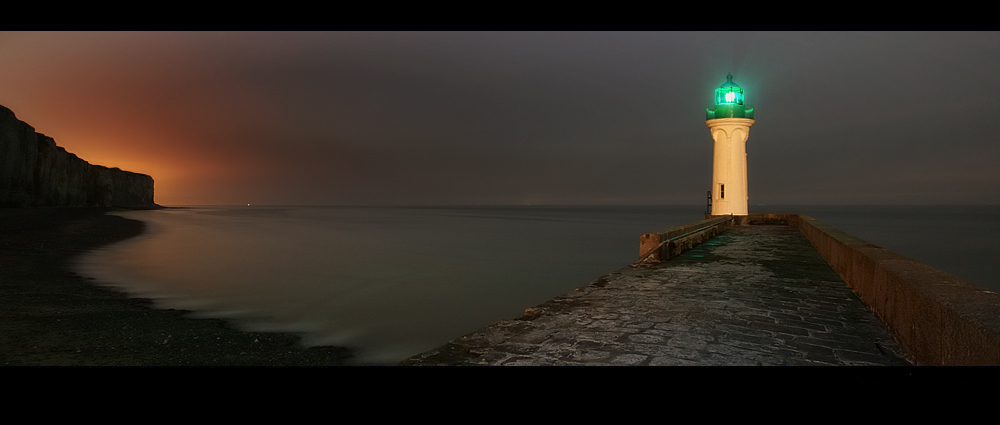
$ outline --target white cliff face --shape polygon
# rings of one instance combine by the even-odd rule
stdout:
[[[748,196],[746,144],[750,128],[756,122],[752,119],[740,118],[720,118],[706,121],[706,125],[710,128],[714,141],[713,180],[712,191],[712,215],[748,215]]]
[[[33,127],[17,119],[13,112],[0,105],[0,207],[59,206],[87,206],[148,207],[155,206],[153,199],[153,179],[149,176],[91,164],[55,144],[54,139],[35,132]]]

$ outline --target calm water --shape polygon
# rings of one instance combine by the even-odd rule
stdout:
[[[348,346],[357,350],[360,363],[391,364],[496,321],[518,316],[524,309],[586,284],[637,259],[639,234],[702,219],[704,206],[612,207],[527,207],[378,208],[318,207],[220,207],[124,212],[123,216],[147,221],[152,231],[141,237],[96,251],[80,258],[79,271],[139,296],[153,298],[163,307],[194,310],[198,315],[231,319],[245,329],[290,331],[302,334],[307,344]],[[750,212],[794,212],[807,214],[861,238],[958,275],[981,286],[1000,291],[994,277],[1000,266],[988,253],[999,252],[1000,207],[845,207],[755,206]]]
[[[96,252],[81,259],[81,272],[140,296],[156,299],[162,307],[195,310],[201,315],[234,319],[246,329],[301,332],[307,344],[348,346],[356,349],[363,363],[394,363],[494,322],[518,316],[523,310],[590,282],[637,259],[640,233],[701,219],[703,206],[613,208],[591,207],[419,208],[229,207],[127,212],[120,215],[150,222],[150,234]]]

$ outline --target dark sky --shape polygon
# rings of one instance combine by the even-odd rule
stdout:
[[[0,103],[71,152],[93,163],[150,174],[156,181],[156,202],[164,205],[237,204],[701,204],[711,183],[711,137],[703,119],[728,71],[747,92],[747,103],[755,108],[756,120],[748,142],[750,204],[1000,204],[1000,85],[1000,32],[707,32],[288,32],[0,33]]]

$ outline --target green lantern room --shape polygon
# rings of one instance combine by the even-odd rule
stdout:
[[[716,90],[716,97],[715,101],[716,105],[714,108],[706,108],[707,115],[706,120],[729,118],[741,118],[754,119],[753,107],[744,106],[744,90],[737,84],[732,81],[733,76],[728,73],[726,82]]]

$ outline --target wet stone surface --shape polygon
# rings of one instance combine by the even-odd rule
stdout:
[[[793,226],[761,226],[735,227],[681,255],[659,264],[623,269],[602,277],[592,284],[528,310],[521,318],[497,323],[405,361],[402,365],[575,365],[620,366],[821,366],[844,365],[865,366],[910,365],[903,353],[879,320],[822,258],[805,237]]]

